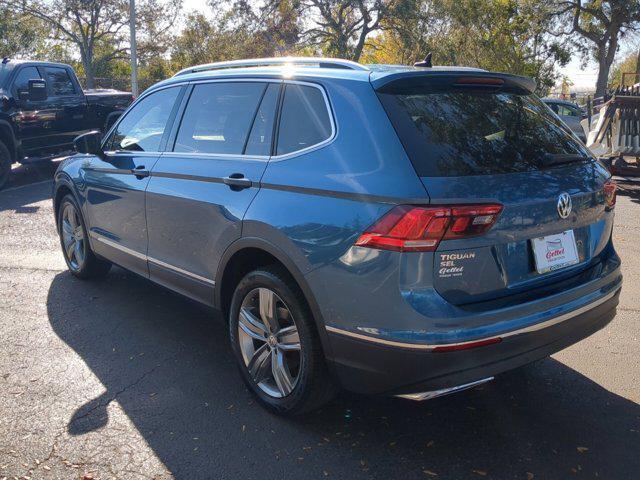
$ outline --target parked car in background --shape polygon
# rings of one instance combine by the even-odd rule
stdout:
[[[24,163],[70,152],[73,148],[73,139],[80,134],[92,130],[105,130],[132,102],[132,94],[113,90],[82,90],[72,66],[57,63],[15,60],[5,58],[0,65],[0,189],[8,182],[12,164],[16,162]]]
[[[542,98],[543,102],[549,106],[559,117],[578,137],[585,145],[587,141],[587,137],[581,121],[586,118],[586,113],[575,103],[565,100],[553,98]]]
[[[465,389],[565,348],[604,327],[615,315],[622,279],[612,234],[616,190],[609,173],[533,93],[536,82],[524,77],[464,68],[366,66],[340,59],[284,58],[220,63],[190,68],[148,89],[103,137],[90,132],[76,139],[78,154],[62,162],[55,176],[54,211],[64,257],[71,273],[83,279],[107,274],[112,262],[193,299],[221,310],[229,324],[229,338],[243,379],[262,404],[280,413],[295,414],[318,407],[335,395],[336,385],[359,393],[393,395],[418,401]]]

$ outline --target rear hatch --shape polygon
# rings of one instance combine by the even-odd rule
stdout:
[[[489,300],[512,294],[530,291],[566,280],[596,263],[609,242],[612,222],[611,205],[605,201],[605,187],[610,175],[538,97],[531,93],[533,84],[525,78],[479,72],[458,74],[414,75],[376,86],[379,97],[428,193],[431,205],[501,205],[502,209],[491,228],[481,234],[441,240],[433,256],[433,284],[440,295],[450,302],[459,305]]]

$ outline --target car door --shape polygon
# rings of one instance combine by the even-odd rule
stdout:
[[[216,81],[193,84],[185,99],[180,122],[176,121],[169,145],[152,170],[146,198],[146,210],[149,233],[148,261],[151,279],[206,304],[213,304],[214,279],[220,257],[229,244],[240,237],[242,217],[258,191],[260,179],[266,167],[271,151],[272,134],[281,82],[253,81]]]
[[[83,92],[75,80],[75,75],[70,74],[70,69],[60,66],[38,67],[47,83],[48,95],[47,103],[49,111],[55,112],[49,123],[49,138],[47,147],[52,150],[58,150],[67,148],[71,149],[75,137],[87,130],[87,107]]]
[[[157,90],[142,97],[124,114],[103,144],[104,155],[90,158],[83,167],[82,173],[85,193],[85,210],[93,251],[118,264],[141,275],[148,276],[147,257],[147,228],[145,214],[145,191],[149,182],[149,172],[157,160],[164,146],[183,91],[182,85]]]
[[[48,143],[51,132],[52,122],[55,118],[55,111],[49,108],[48,101],[31,101],[28,97],[28,80],[42,79],[38,68],[32,65],[24,65],[19,67],[13,77],[10,88],[17,107],[12,114],[13,122],[16,126],[18,131],[17,135],[21,140],[21,147],[24,154],[30,156],[39,151]]]

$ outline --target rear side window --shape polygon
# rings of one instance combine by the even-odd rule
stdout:
[[[154,152],[159,151],[162,138],[171,112],[181,87],[171,87],[152,93],[142,99],[129,110],[115,128],[111,137],[107,142],[107,150],[114,150]]]
[[[379,93],[380,98],[419,176],[452,176],[485,175],[529,171],[539,169],[545,154],[577,154],[590,158],[590,154],[572,135],[559,119],[550,114],[540,99],[534,95],[473,91],[429,91],[427,86],[393,93]]]
[[[174,147],[174,152],[208,153],[213,154],[242,154],[255,115],[267,85],[263,83],[235,82],[237,83],[212,83],[195,85],[181,122]]]
[[[304,149],[318,144],[330,138],[332,131],[330,116],[322,91],[318,88],[304,85],[288,84],[285,90],[278,133],[277,150],[277,155],[282,155]]]
[[[24,67],[19,70],[16,77],[14,81],[14,88],[17,94],[23,93],[28,91],[28,81],[35,79],[41,79],[38,69],[35,67]]]
[[[45,74],[48,87],[51,95],[54,96],[60,96],[75,95],[77,92],[67,70],[63,68],[53,67],[45,67]]]

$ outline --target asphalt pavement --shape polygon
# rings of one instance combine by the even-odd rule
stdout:
[[[16,170],[12,184],[0,197],[0,478],[65,479],[295,479],[569,479],[573,478],[634,479],[640,475],[640,189],[630,189],[617,199],[615,241],[624,263],[625,282],[617,317],[607,328],[546,360],[501,377],[474,390],[421,403],[395,399],[344,394],[326,408],[302,418],[283,419],[263,411],[242,384],[231,355],[225,325],[217,314],[121,269],[114,269],[103,281],[85,282],[75,279],[65,269],[54,226],[49,181],[54,166]]]

